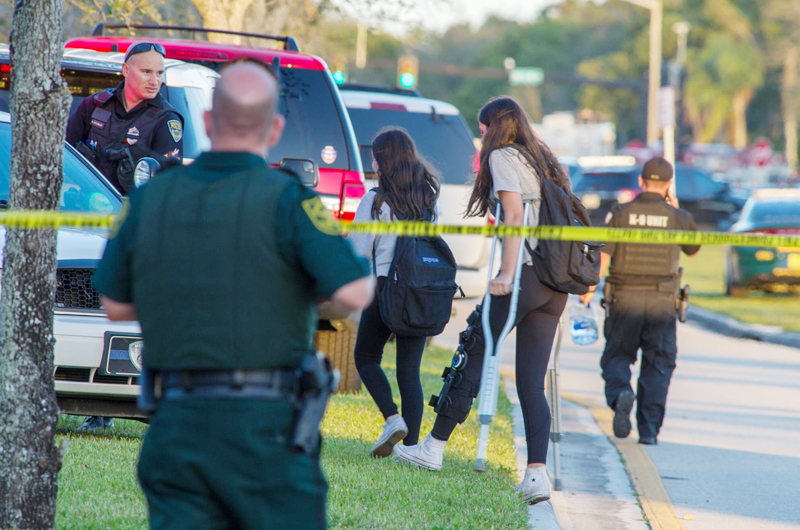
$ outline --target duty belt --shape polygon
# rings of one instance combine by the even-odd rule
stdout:
[[[297,378],[293,371],[285,370],[235,370],[231,371],[165,371],[158,374],[160,380],[161,400],[178,400],[198,398],[244,398],[279,399],[288,396],[296,391]]]
[[[676,284],[674,280],[657,284],[646,284],[642,285],[620,284],[622,285],[614,284],[613,287],[613,291],[650,291],[657,292],[674,293],[676,289]]]

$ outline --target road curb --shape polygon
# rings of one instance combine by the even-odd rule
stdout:
[[[694,306],[689,306],[687,322],[701,328],[730,337],[748,339],[790,347],[800,348],[800,333],[784,331],[777,327],[768,326],[746,323],[729,316]]]
[[[614,436],[612,427],[613,413],[608,407],[598,406],[592,401],[582,397],[567,393],[562,393],[562,398],[589,409],[601,430],[615,446],[622,456],[625,466],[629,473],[634,487],[639,497],[643,511],[652,530],[685,530],[681,522],[665,488],[657,469],[647,453],[643,446],[630,439],[619,439]]]

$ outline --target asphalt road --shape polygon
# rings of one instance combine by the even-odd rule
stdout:
[[[733,339],[686,324],[679,326],[679,347],[678,362],[668,397],[666,420],[657,445],[646,449],[655,464],[678,514],[687,530],[755,530],[800,529],[800,350],[743,339]],[[567,338],[561,356],[561,390],[603,403],[603,387],[598,364],[603,344],[602,338],[593,346],[577,347]]]

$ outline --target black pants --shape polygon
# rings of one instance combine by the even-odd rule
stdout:
[[[620,392],[631,391],[631,365],[636,362],[638,349],[642,349],[642,357],[637,396],[637,420],[640,437],[657,437],[663,421],[668,389],[672,374],[676,365],[677,356],[675,298],[673,293],[652,291],[633,291],[617,290],[604,329],[606,344],[601,360],[602,376],[606,383],[605,392],[608,405],[613,408]]]
[[[355,361],[360,377],[385,419],[398,413],[398,409],[393,399],[391,387],[385,374],[381,367],[381,362],[384,348],[391,334],[380,318],[377,295],[371,305],[362,312],[355,348]],[[408,433],[403,442],[408,446],[417,444],[423,411],[423,395],[420,377],[420,365],[427,337],[418,337],[396,336],[396,375],[401,397],[402,416],[408,427]],[[378,291],[382,286],[386,277],[379,277],[378,282]]]
[[[517,329],[516,348],[516,385],[523,412],[529,463],[546,463],[551,417],[544,390],[545,378],[551,350],[559,319],[564,309],[567,299],[567,294],[555,292],[541,283],[532,267],[527,265],[523,268],[520,286],[520,293],[515,324]],[[494,295],[491,302],[490,321],[493,339],[497,339],[508,317],[511,295],[498,297]],[[438,415],[432,433],[433,437],[446,441],[458,424],[453,418]],[[483,361],[483,351],[469,357],[468,363],[464,370],[470,379],[480,381]]]

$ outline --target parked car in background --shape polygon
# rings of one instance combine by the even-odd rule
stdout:
[[[203,112],[210,107],[213,89],[220,74],[202,66],[168,58],[165,62],[164,82],[160,93],[184,117],[183,149],[184,163],[189,163],[210,147],[210,142],[206,134],[203,118]],[[117,87],[122,80],[122,64],[124,60],[124,53],[116,52],[103,52],[87,49],[66,49],[62,58],[61,71],[72,95],[70,114],[74,112],[84,99],[106,89]],[[0,111],[8,111],[11,69],[8,45],[0,43]]]
[[[464,218],[471,189],[476,151],[472,133],[456,107],[446,102],[424,98],[416,95],[399,95],[391,87],[381,91],[375,87],[363,90],[350,86],[342,86],[341,94],[353,124],[361,153],[363,168],[369,168],[367,175],[369,187],[378,185],[371,171],[372,163],[371,146],[372,140],[381,129],[388,126],[398,126],[406,129],[415,142],[419,151],[441,174],[441,192],[438,204],[439,216],[438,222],[442,224],[482,225],[488,221],[484,218]],[[452,251],[458,265],[456,282],[460,285],[467,296],[481,296],[485,293],[488,274],[489,240],[476,236],[445,235],[445,239]]]
[[[164,32],[168,30],[211,33],[226,33],[246,37],[263,39],[267,42],[283,44],[284,49],[279,49],[164,37],[147,37],[148,41],[163,45],[168,58],[205,66],[217,71],[232,61],[246,59],[259,61],[279,72],[281,92],[278,111],[285,116],[287,123],[280,143],[270,150],[270,158],[276,167],[285,158],[311,160],[319,169],[319,183],[314,189],[320,194],[323,202],[336,217],[345,220],[352,219],[362,196],[365,192],[362,167],[351,125],[328,67],[321,58],[301,53],[293,37],[282,37],[169,26],[110,24],[99,23],[91,36],[74,39],[66,43],[66,48],[85,48],[97,50],[125,52],[130,45],[144,37],[114,36],[103,35],[107,29],[126,28]]]
[[[759,290],[779,292],[800,288],[800,248],[750,247],[727,247],[725,257],[726,285],[728,294],[734,296],[744,296],[751,290]],[[753,233],[800,236],[800,190],[768,189],[755,191],[744,207],[736,222],[731,228],[732,233]]]
[[[615,204],[630,202],[641,192],[638,181],[642,169],[632,157],[586,157],[579,160],[581,171],[573,187],[573,191],[580,199],[589,212],[593,225],[604,224],[606,215]],[[681,207],[691,213],[700,228],[716,229],[719,223],[729,218],[731,214],[740,210],[744,205],[745,200],[740,193],[734,192],[727,183],[715,181],[708,172],[679,163],[676,167],[676,177],[677,194]]]
[[[55,364],[55,389],[61,413],[85,415],[105,415],[121,417],[143,417],[136,409],[136,397],[140,391],[137,380],[141,366],[141,336],[138,324],[131,322],[110,322],[101,310],[99,294],[92,287],[91,278],[105,248],[107,230],[64,227],[58,230],[57,248],[56,295],[54,306]],[[112,214],[120,211],[122,198],[111,184],[71,146],[64,144],[64,178],[59,201],[60,211]],[[10,178],[11,123],[9,113],[0,112],[0,208],[7,206]],[[5,230],[0,227],[0,249],[5,247]]]

